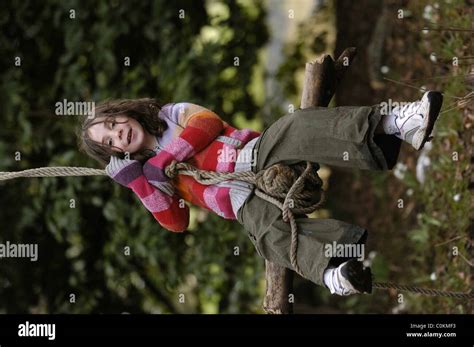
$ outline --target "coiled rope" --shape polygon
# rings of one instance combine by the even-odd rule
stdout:
[[[209,171],[198,170],[188,163],[174,161],[165,169],[165,173],[169,178],[174,178],[178,173],[193,176],[195,180],[203,184],[208,185],[214,184],[231,179],[236,179],[254,184],[256,187],[254,191],[256,195],[269,202],[275,205],[282,210],[282,217],[285,222],[290,223],[291,229],[291,237],[290,260],[292,266],[296,272],[302,275],[302,273],[297,262],[297,250],[298,244],[297,225],[293,214],[305,214],[313,212],[324,202],[325,198],[324,190],[322,188],[322,181],[318,175],[316,170],[311,162],[306,162],[306,166],[304,169],[300,163],[294,165],[293,169],[286,165],[278,163],[264,170],[254,173],[252,171],[228,173],[220,173]],[[319,197],[316,193],[320,192]]]
[[[290,223],[291,235],[290,262],[296,273],[302,274],[297,262],[297,252],[298,242],[295,215],[312,213],[325,202],[325,193],[322,181],[318,175],[317,170],[311,162],[300,163],[290,166],[278,163],[256,173],[249,171],[244,172],[222,173],[197,169],[189,163],[174,161],[165,168],[165,174],[172,179],[178,174],[191,176],[201,184],[210,185],[229,180],[241,180],[255,185],[255,194],[278,207],[282,212],[282,217],[285,222]],[[106,175],[105,170],[80,167],[44,167],[14,172],[0,172],[0,181],[21,177],[49,177],[72,176]],[[473,299],[474,295],[472,291],[468,293],[438,290],[388,282],[373,282],[372,286],[376,289],[405,291],[424,295],[465,299]]]

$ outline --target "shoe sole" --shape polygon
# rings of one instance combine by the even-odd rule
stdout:
[[[440,110],[443,102],[443,95],[439,92],[429,92],[427,96],[430,104],[428,118],[426,127],[424,131],[423,138],[418,147],[415,147],[416,150],[421,150],[424,146],[426,142],[431,140],[430,136],[433,129],[435,123],[439,115]]]
[[[362,293],[372,293],[372,276],[370,268],[363,268],[362,262],[358,261],[355,259],[351,259],[341,270],[342,275],[349,281],[356,290]]]

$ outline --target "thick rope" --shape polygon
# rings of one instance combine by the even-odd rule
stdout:
[[[435,289],[425,288],[418,287],[409,285],[401,285],[396,283],[388,282],[373,282],[372,285],[374,288],[387,290],[391,289],[395,289],[401,291],[406,291],[414,293],[421,294],[427,296],[436,296],[456,298],[465,299],[474,299],[474,292],[464,293],[465,292],[444,291]]]
[[[0,172],[0,181],[5,180],[22,177],[48,177],[71,176],[81,176],[102,175],[106,175],[105,170],[88,168],[84,167],[44,167],[40,168],[30,169],[26,170],[13,172]]]
[[[324,201],[325,196],[322,187],[322,181],[319,177],[315,168],[311,162],[306,162],[306,166],[303,171],[300,163],[294,165],[293,169],[286,165],[280,164],[276,164],[264,170],[254,173],[252,171],[228,173],[219,173],[211,171],[198,170],[188,163],[173,161],[170,165],[165,168],[165,174],[172,179],[178,174],[193,176],[195,180],[205,185],[209,185],[232,179],[237,179],[256,185],[255,194],[265,200],[273,204],[282,210],[283,221],[290,223],[291,229],[291,237],[290,260],[293,270],[302,276],[302,272],[297,261],[297,250],[298,242],[297,225],[293,214],[306,214],[315,211]]]
[[[278,207],[282,212],[282,217],[285,222],[289,222],[291,227],[291,237],[290,260],[295,271],[301,275],[301,271],[297,262],[297,248],[298,244],[297,231],[297,225],[295,219],[295,214],[309,214],[316,210],[325,200],[325,192],[322,188],[322,181],[317,174],[317,171],[310,162],[306,162],[306,168],[299,163],[291,167],[281,164],[276,164],[257,173],[250,172],[219,173],[211,171],[200,170],[187,163],[174,161],[165,168],[165,174],[172,179],[178,174],[192,176],[201,184],[210,185],[229,180],[240,180],[256,185],[255,194]],[[105,170],[80,167],[44,167],[14,172],[0,172],[0,181],[21,177],[44,177],[77,176],[106,175]],[[465,299],[474,299],[474,292],[466,293],[425,288],[388,282],[373,282],[372,286],[376,289],[405,291],[430,296],[447,297]]]

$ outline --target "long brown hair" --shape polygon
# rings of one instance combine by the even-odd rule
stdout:
[[[133,118],[141,124],[145,131],[158,137],[160,137],[168,127],[167,123],[158,116],[161,106],[155,99],[147,98],[140,99],[129,99],[107,100],[95,106],[95,118],[85,117],[77,133],[78,146],[80,150],[98,161],[105,167],[109,162],[112,155],[123,158],[125,153],[115,152],[107,145],[94,141],[89,137],[88,130],[90,127],[98,123],[109,123],[114,121],[115,117],[122,115]],[[143,163],[155,154],[152,149],[143,149],[140,151],[130,155],[130,159],[138,160]]]

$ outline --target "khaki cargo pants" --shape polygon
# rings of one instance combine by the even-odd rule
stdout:
[[[317,107],[298,110],[281,118],[265,129],[255,145],[256,153],[256,164],[252,171],[257,172],[278,162],[282,162],[290,165],[300,161],[308,161],[318,164],[368,170],[389,170],[395,165],[400,149],[401,141],[393,135],[374,135],[375,129],[381,118],[378,106],[366,106],[364,107],[341,107],[331,108]],[[296,218],[298,229],[298,243],[297,262],[305,278],[323,286],[322,276],[331,258],[326,256],[324,250],[325,244],[342,244],[365,243],[367,231],[362,227],[334,219],[311,219],[304,216]],[[290,225],[282,220],[281,211],[275,206],[252,193],[238,212],[237,218],[247,232],[259,255],[270,261],[292,269],[289,257],[290,253]]]

